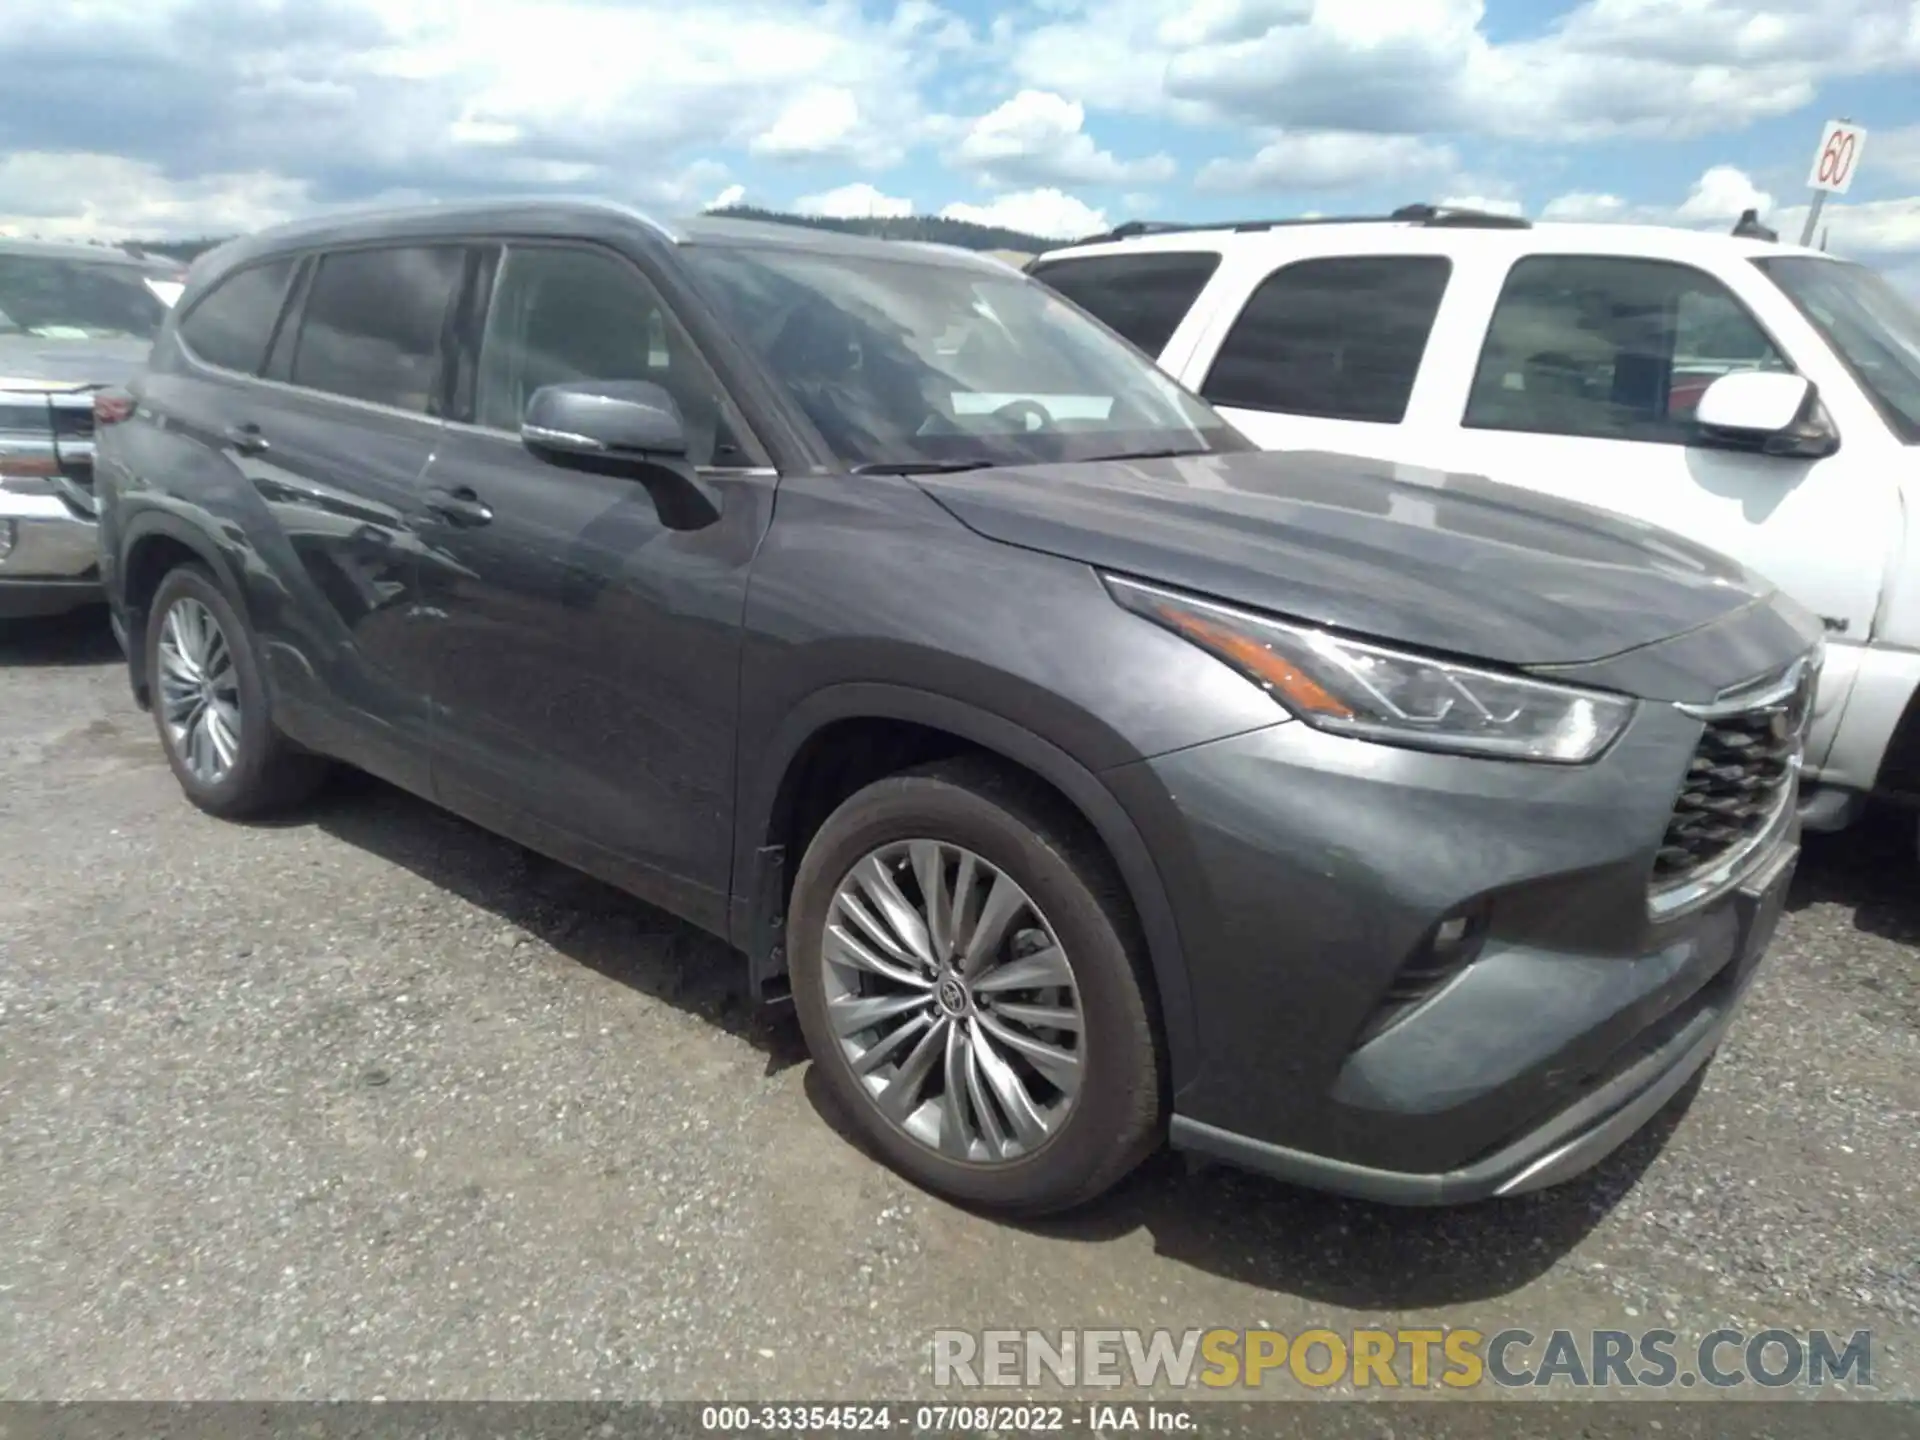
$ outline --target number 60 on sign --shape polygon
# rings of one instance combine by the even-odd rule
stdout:
[[[1864,128],[1842,121],[1829,121],[1824,129],[1808,182],[1809,188],[1839,194],[1847,193],[1857,170],[1867,134]]]

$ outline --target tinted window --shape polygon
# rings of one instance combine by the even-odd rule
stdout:
[[[646,380],[662,385],[675,398],[687,427],[690,459],[694,464],[739,464],[746,460],[731,437],[737,432],[722,419],[724,406],[717,382],[650,282],[629,264],[597,251],[565,248],[531,247],[508,251],[503,258],[482,341],[475,399],[475,422],[499,429],[517,430],[532,392],[548,384],[593,380]]]
[[[1148,353],[1158,357],[1220,263],[1219,253],[1155,253],[1065,259],[1034,265],[1029,272]]]
[[[296,262],[290,258],[241,269],[224,278],[200,299],[181,323],[180,333],[189,348],[200,358],[214,365],[247,373],[255,372],[261,365]]]
[[[38,340],[62,341],[126,337],[150,341],[157,333],[168,311],[163,301],[145,282],[150,272],[128,263],[0,251],[0,335],[25,332]]]
[[[848,465],[888,469],[1063,462],[1146,453],[1196,453],[1247,447],[1245,439],[1131,346],[1117,339],[1043,284],[995,266],[925,257],[903,247],[894,253],[787,246],[716,248],[695,245],[682,251],[699,284],[809,418],[832,451]]]
[[[1920,443],[1920,308],[1880,275],[1858,264],[1811,257],[1779,257],[1756,261],[1828,341],[1900,438],[1908,444]]]
[[[1216,404],[1316,417],[1395,424],[1403,418],[1452,265],[1444,257],[1343,257],[1295,263],[1272,273],[1253,294],[1228,335],[1201,392]]]
[[[309,290],[292,367],[292,381],[297,385],[422,413],[433,407],[442,330],[462,274],[464,251],[454,246],[348,251],[324,256]]]
[[[1786,362],[1739,301],[1710,275],[1683,265],[1625,258],[1554,256],[1528,258],[1514,265],[1496,306],[1465,416],[1465,425],[1592,437],[1684,442],[1695,438],[1691,415],[1706,387],[1719,375],[1742,369],[1786,370]]]

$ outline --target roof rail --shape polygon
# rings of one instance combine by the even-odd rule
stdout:
[[[1437,227],[1505,229],[1530,229],[1532,222],[1521,216],[1465,208],[1416,203],[1400,207],[1387,215],[1361,215],[1294,217],[1191,223],[1128,221],[1074,244],[1103,243],[1160,234],[1213,231],[1256,232],[1288,227],[1316,225],[1401,223]]]

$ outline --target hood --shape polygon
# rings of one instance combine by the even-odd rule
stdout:
[[[0,334],[0,389],[59,391],[125,384],[145,363],[151,349],[150,340],[97,338],[65,340],[25,334]]]
[[[1772,596],[1773,587],[1723,556],[1642,522],[1468,476],[1316,452],[1252,452],[1155,460],[1081,462],[918,477],[914,481],[969,529],[994,540],[1054,554],[1284,617],[1438,652],[1518,666],[1588,663],[1704,627]]]

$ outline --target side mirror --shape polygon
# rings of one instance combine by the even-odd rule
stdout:
[[[644,381],[587,381],[543,386],[530,397],[520,430],[522,442],[530,452],[550,463],[595,473],[635,479],[647,487],[663,523],[674,530],[699,529],[716,521],[721,513],[718,500],[687,459],[688,443],[684,422],[673,396],[658,384]]]
[[[1822,458],[1838,449],[1839,437],[1818,396],[1817,388],[1802,376],[1776,372],[1750,371],[1726,374],[1713,381],[1702,394],[1693,416],[1705,436],[1772,455],[1793,458]]]

